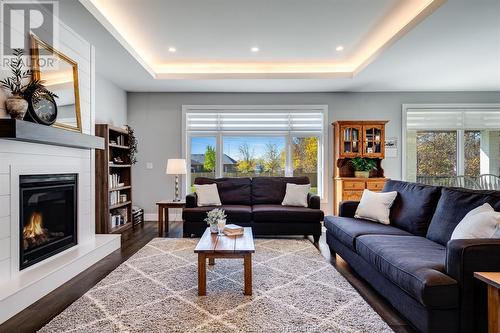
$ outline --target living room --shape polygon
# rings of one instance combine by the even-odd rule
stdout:
[[[3,1],[1,5],[0,132],[0,332],[500,332],[500,0],[491,0],[261,1],[89,0]]]

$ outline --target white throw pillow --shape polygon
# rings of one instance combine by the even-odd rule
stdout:
[[[362,197],[358,206],[355,213],[355,218],[365,219],[377,222],[388,225],[390,222],[389,217],[390,213],[390,209],[397,195],[397,191],[387,192],[373,192],[367,189],[363,191]]]
[[[307,197],[311,187],[310,184],[304,185],[299,185],[290,183],[286,183],[286,191],[285,196],[282,203],[283,206],[289,206],[308,207]]]
[[[221,206],[221,203],[217,187],[215,183],[214,184],[200,185],[194,184],[195,190],[197,197],[197,206]]]
[[[451,239],[465,239],[488,238],[500,238],[500,212],[494,211],[490,204],[486,203],[470,211],[460,222],[456,227],[451,235]]]

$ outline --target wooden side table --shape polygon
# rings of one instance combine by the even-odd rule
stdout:
[[[163,237],[164,233],[164,227],[167,233],[169,232],[169,217],[168,208],[185,208],[185,202],[183,201],[176,202],[171,200],[164,200],[156,203],[158,207],[158,233],[159,237]]]
[[[500,333],[500,272],[475,272],[474,277],[486,283],[488,288],[488,333]]]

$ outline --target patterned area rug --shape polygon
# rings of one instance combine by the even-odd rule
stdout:
[[[253,257],[253,296],[243,296],[243,262],[239,259],[217,259],[214,266],[208,266],[207,281],[207,296],[197,297],[197,256],[193,252],[197,239],[172,239],[156,238],[112,272],[43,328],[41,332],[210,332],[216,333],[253,332],[257,333],[304,332],[393,332],[388,326],[308,240],[276,239],[256,239],[256,252]]]

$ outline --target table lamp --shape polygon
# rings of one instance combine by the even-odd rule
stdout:
[[[187,173],[186,168],[186,160],[184,159],[168,159],[167,163],[166,174],[171,175],[175,175],[175,196],[173,201],[175,202],[179,202],[180,200],[179,185],[179,175],[184,175]]]

